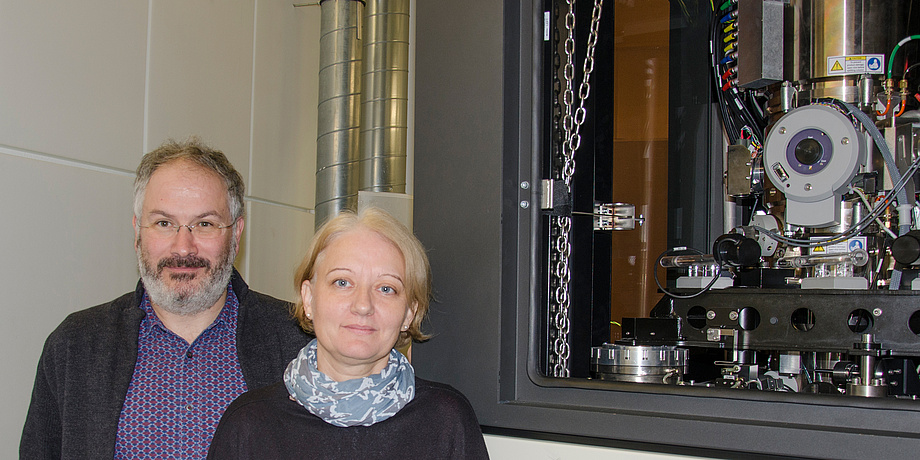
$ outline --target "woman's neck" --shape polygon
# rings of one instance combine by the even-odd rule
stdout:
[[[371,375],[379,374],[386,366],[389,358],[389,354],[385,355],[383,358],[373,362],[347,363],[331,359],[322,347],[318,347],[317,352],[317,369],[331,379],[338,382],[367,377]]]

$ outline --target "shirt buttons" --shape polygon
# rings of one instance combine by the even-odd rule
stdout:
[[[187,405],[186,405],[185,409],[188,411],[192,411],[192,406],[193,405],[189,404]]]
[[[193,357],[193,353],[191,351],[187,351],[186,356],[187,358],[191,358]]]

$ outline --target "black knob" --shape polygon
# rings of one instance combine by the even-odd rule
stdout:
[[[906,234],[899,237],[894,241],[891,247],[891,252],[894,259],[899,263],[905,265],[913,265],[918,263],[920,258],[920,231],[916,230],[912,230]]]
[[[741,235],[732,233],[723,235],[716,239],[713,246],[713,256],[720,264],[738,267],[749,267],[758,265],[760,261],[761,249],[760,245],[754,240]]]

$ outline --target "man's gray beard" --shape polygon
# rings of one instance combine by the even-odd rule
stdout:
[[[236,244],[232,241],[218,259],[218,266],[213,268],[207,260],[194,256],[187,258],[172,257],[159,261],[156,268],[152,266],[142,245],[139,236],[137,244],[140,249],[138,256],[139,271],[143,283],[151,302],[172,314],[184,316],[191,316],[202,312],[213,306],[226,291],[233,269],[233,263],[238,249]],[[195,277],[203,277],[197,288],[189,288],[173,290],[161,279],[164,275],[163,270],[172,261],[189,260],[207,265],[206,270],[203,274]],[[188,275],[174,275],[177,279],[188,278]]]

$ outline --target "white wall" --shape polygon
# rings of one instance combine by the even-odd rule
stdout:
[[[68,313],[106,301],[134,288],[137,276],[131,229],[133,171],[142,155],[170,137],[183,138],[193,133],[225,152],[246,180],[248,220],[238,266],[254,289],[293,300],[292,273],[313,231],[314,184],[319,26],[320,11],[316,7],[294,8],[291,1],[267,0],[34,1],[0,0],[0,277],[1,347],[0,458],[16,458],[36,365],[44,339]]]
[[[16,458],[36,365],[45,338],[68,313],[101,303],[133,289],[137,279],[131,224],[133,171],[142,155],[167,139],[195,134],[224,151],[246,180],[248,218],[237,266],[254,289],[293,300],[292,274],[313,233],[313,218],[319,27],[320,10],[316,7],[293,8],[289,0],[151,0],[147,2],[106,0],[0,0],[0,291],[0,350],[0,392],[0,458]],[[630,458],[649,460],[674,457],[488,435],[487,442],[493,459],[537,458],[570,459]]]
[[[613,448],[600,447],[550,441],[525,439],[494,435],[486,435],[485,439],[490,456],[493,460],[505,459],[510,460],[524,459],[533,460],[678,460],[702,460],[704,457],[665,454]]]

